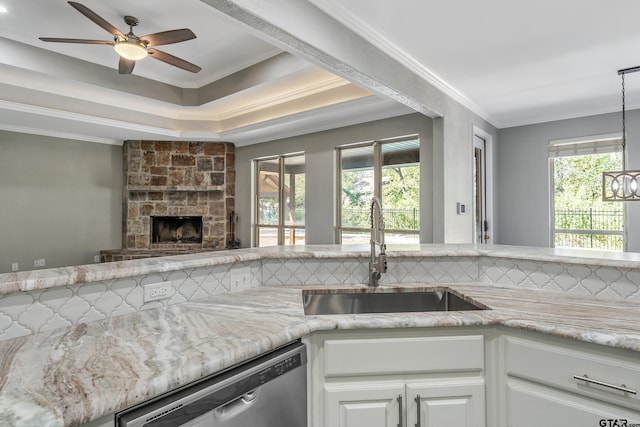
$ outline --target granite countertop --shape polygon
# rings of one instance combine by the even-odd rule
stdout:
[[[425,286],[448,287],[491,308],[483,311],[309,316],[303,314],[301,290],[309,287],[280,286],[276,287],[262,286],[248,290],[145,311],[0,342],[0,424],[10,426],[68,426],[81,424],[127,407],[243,361],[316,331],[343,329],[438,327],[503,325],[561,336],[606,346],[640,352],[640,304],[607,300],[530,289],[498,287],[480,283]],[[426,287],[421,285],[403,285],[401,287]]]

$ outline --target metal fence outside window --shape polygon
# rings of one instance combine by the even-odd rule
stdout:
[[[383,209],[383,215],[386,229],[393,230],[419,231],[420,227],[420,209]],[[369,208],[342,208],[342,228],[370,228],[370,212]]]
[[[590,208],[588,209],[571,209],[555,210],[554,215],[555,220],[554,237],[554,247],[560,247],[589,248],[607,250],[623,251],[624,245],[624,215],[622,209],[602,209]]]

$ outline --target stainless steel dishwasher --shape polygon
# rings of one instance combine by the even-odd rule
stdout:
[[[120,427],[164,426],[169,427],[305,427],[307,423],[307,398],[306,349],[304,344],[296,342],[259,357],[253,360],[175,391],[156,399],[116,414],[116,425]]]

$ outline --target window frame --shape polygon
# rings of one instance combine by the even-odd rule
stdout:
[[[253,181],[253,185],[254,189],[253,194],[253,224],[252,247],[260,247],[260,229],[272,229],[276,230],[277,240],[277,246],[281,246],[285,245],[285,230],[305,230],[306,224],[306,217],[303,225],[291,224],[286,224],[285,215],[286,204],[285,197],[284,183],[286,159],[294,157],[304,157],[304,163],[306,166],[306,159],[305,152],[296,152],[279,155],[275,155],[252,159]],[[278,160],[278,224],[260,224],[260,184],[260,174],[259,163],[270,160]],[[306,205],[306,192],[305,194],[305,207]]]
[[[628,243],[627,232],[627,207],[625,203],[623,206],[623,230],[620,232],[613,230],[609,230],[598,232],[598,230],[584,230],[586,233],[578,233],[579,230],[572,230],[556,229],[555,184],[555,159],[563,157],[569,157],[613,153],[622,153],[625,148],[622,144],[622,133],[606,134],[555,140],[550,140],[548,144],[549,196],[549,246],[555,249],[556,233],[567,234],[618,235],[622,236],[622,252],[626,252]]]
[[[382,146],[386,144],[399,143],[397,142],[417,140],[419,145],[418,152],[420,152],[420,134],[414,134],[379,140],[374,140],[349,144],[338,146],[335,148],[336,172],[335,206],[336,205],[334,222],[335,224],[335,240],[337,244],[342,244],[342,232],[369,232],[371,228],[342,227],[342,151],[345,150],[373,146],[373,159],[374,185],[373,183],[374,196],[381,199],[382,195],[382,181],[383,157]],[[399,233],[415,235],[420,239],[420,230],[393,229],[385,228],[385,233]],[[418,209],[420,209],[421,201],[419,197]],[[420,164],[420,160],[418,160],[418,167]]]

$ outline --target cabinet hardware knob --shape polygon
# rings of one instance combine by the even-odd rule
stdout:
[[[613,389],[627,393],[634,394],[638,394],[634,389],[627,388],[625,384],[620,385],[620,386],[604,382],[590,378],[585,374],[583,376],[575,375],[573,377],[574,379],[584,381],[588,383],[594,384]]]

